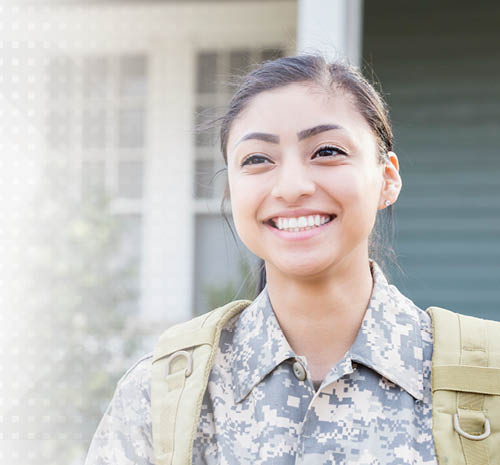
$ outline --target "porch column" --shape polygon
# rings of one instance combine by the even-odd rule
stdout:
[[[322,54],[328,59],[332,60],[346,57],[352,64],[360,66],[362,53],[362,32],[363,0],[297,0],[298,4],[297,25],[297,53],[318,52]]]

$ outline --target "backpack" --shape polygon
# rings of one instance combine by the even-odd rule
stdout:
[[[432,361],[432,376],[433,434],[437,458],[439,465],[487,465],[500,464],[500,323],[459,314],[437,307],[431,307],[427,309],[432,319],[434,346]],[[155,465],[191,465],[193,442],[199,419],[203,398],[219,342],[221,330],[228,321],[247,307],[251,302],[247,300],[238,300],[181,324],[173,326],[163,333],[155,348],[152,365],[152,422]]]

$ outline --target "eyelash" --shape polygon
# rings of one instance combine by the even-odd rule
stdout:
[[[347,155],[345,152],[337,147],[329,145],[326,145],[321,147],[313,154],[315,155],[321,152],[326,150],[330,151],[334,151],[337,152],[337,155]],[[331,154],[328,156],[332,156]]]
[[[314,154],[315,155],[325,150],[338,152],[337,153],[337,155],[347,155],[345,152],[337,147],[329,145],[327,145],[319,148]],[[260,163],[247,163],[247,162],[258,159],[261,159],[269,161],[270,160],[266,157],[262,155],[251,155],[243,161],[241,166],[253,165],[258,164],[262,164]],[[328,157],[333,156],[331,153]]]
[[[261,159],[269,161],[268,158],[262,155],[253,155],[248,157],[242,162],[241,166],[245,166],[250,165],[259,164],[261,163],[247,163],[247,162],[258,159]]]

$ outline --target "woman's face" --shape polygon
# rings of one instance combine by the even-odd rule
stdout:
[[[383,208],[386,199],[393,201],[388,192],[386,168],[377,162],[377,141],[367,123],[355,107],[350,96],[339,91],[334,95],[304,84],[294,84],[256,95],[233,123],[228,137],[228,177],[234,222],[241,240],[253,253],[265,260],[268,273],[274,271],[298,277],[318,276],[332,270],[338,265],[348,265],[350,260],[368,259],[368,237],[374,225],[377,210]],[[392,169],[397,172],[397,159]]]

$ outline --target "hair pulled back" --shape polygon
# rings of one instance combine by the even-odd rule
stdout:
[[[340,90],[345,92],[352,96],[357,109],[367,122],[377,139],[379,148],[379,161],[385,161],[387,152],[393,149],[393,136],[386,105],[381,96],[354,66],[339,62],[328,63],[321,55],[300,55],[298,56],[286,57],[262,63],[252,71],[242,78],[238,88],[231,99],[227,112],[221,119],[220,136],[221,151],[227,166],[227,143],[230,130],[233,122],[253,98],[260,93],[295,83],[302,83],[315,85],[330,93]]]
[[[307,54],[280,58],[259,64],[250,72],[239,80],[237,87],[226,112],[220,119],[220,146],[224,161],[227,167],[227,144],[230,131],[233,123],[255,96],[263,92],[279,88],[296,83],[302,83],[320,88],[327,93],[343,92],[351,97],[355,106],[368,124],[377,140],[378,151],[377,156],[379,163],[384,163],[387,159],[387,153],[393,149],[393,134],[389,119],[387,107],[382,97],[354,66],[341,62],[327,62],[322,55]],[[383,210],[388,218],[383,222],[380,218],[380,211],[377,215],[377,221],[369,239],[369,255],[383,266],[387,259],[394,262],[394,254],[389,236],[393,234],[392,215],[392,205]],[[256,292],[260,293],[266,282],[264,262],[261,260],[259,281]],[[227,222],[224,212],[224,205],[229,196],[229,188],[227,184],[221,206],[221,210]]]

